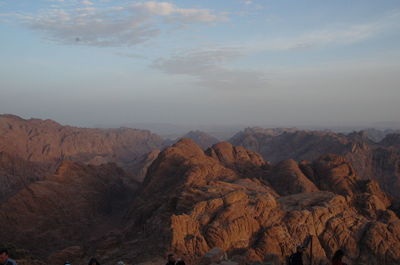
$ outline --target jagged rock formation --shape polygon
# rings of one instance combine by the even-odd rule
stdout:
[[[242,146],[246,148],[260,153],[267,160],[276,162],[288,159],[293,159],[297,161],[308,160],[314,160],[323,155],[330,153],[343,156],[352,164],[358,175],[366,179],[372,179],[378,181],[382,188],[392,196],[399,199],[400,181],[400,169],[398,165],[400,162],[400,134],[388,134],[380,143],[375,143],[368,138],[367,132],[360,132],[347,135],[337,133],[322,131],[285,131],[273,134],[268,130],[249,128],[239,133],[230,140],[231,144]]]
[[[129,235],[124,239],[135,238],[134,242],[122,243],[119,251],[124,258],[133,260],[144,258],[139,253],[127,252],[128,246],[136,246],[149,251],[151,256],[168,251],[175,251],[191,262],[199,262],[204,254],[214,247],[221,248],[231,256],[241,257],[249,262],[271,260],[275,262],[284,262],[285,257],[291,254],[297,244],[304,244],[312,236],[314,264],[325,264],[337,248],[342,248],[346,251],[349,264],[397,264],[400,260],[400,221],[397,215],[388,208],[392,203],[376,182],[359,178],[350,163],[343,156],[327,155],[313,162],[305,162],[298,164],[292,160],[275,165],[264,162],[256,153],[224,143],[216,145],[204,152],[192,140],[184,139],[173,146],[164,150],[150,167],[140,194],[131,207],[126,217],[128,225],[125,234]],[[247,175],[236,165],[244,165],[255,169]],[[287,176],[291,176],[286,182],[287,190],[283,181]]]

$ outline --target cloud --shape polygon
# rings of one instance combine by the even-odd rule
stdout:
[[[83,0],[81,3],[84,5],[93,5],[94,3],[92,1],[88,0]]]
[[[161,33],[161,29],[160,25],[162,21],[175,24],[209,23],[227,20],[226,15],[222,14],[216,14],[210,10],[206,9],[192,9],[180,8],[168,2],[141,2],[131,3],[119,6],[98,7],[88,0],[83,1],[76,2],[72,5],[66,6],[61,3],[58,7],[47,9],[43,9],[35,14],[18,14],[14,17],[21,23],[32,29],[42,32],[46,38],[60,44],[71,44],[95,46],[131,46],[148,41],[148,40],[157,36]]]
[[[351,44],[375,37],[384,31],[391,28],[399,27],[400,17],[400,12],[396,11],[386,15],[372,22],[362,24],[350,25],[343,25],[320,30],[311,31],[292,37],[270,39],[259,41],[255,44],[247,45],[249,49],[256,51],[283,51],[315,48],[332,45],[344,45]]]
[[[206,9],[185,9],[177,7],[171,3],[167,2],[155,2],[151,1],[149,2],[135,3],[133,6],[136,8],[144,10],[148,12],[153,15],[165,16],[169,18],[169,20],[174,20],[189,23],[204,22],[208,22],[227,21],[227,17],[221,14],[217,15],[213,14],[210,10]]]
[[[225,49],[201,50],[193,50],[182,54],[174,55],[169,58],[161,58],[155,61],[152,66],[156,69],[168,74],[192,76],[197,79],[197,83],[202,86],[210,88],[235,90],[242,89],[259,89],[267,87],[267,81],[264,73],[259,71],[230,68],[226,67],[226,64],[231,61],[241,57],[242,53],[236,49],[223,48]]]
[[[398,27],[399,24],[400,12],[394,12],[369,23],[354,25],[349,25],[322,30],[307,32],[294,37],[284,38],[267,39],[255,42],[245,43],[212,49],[204,50],[199,49],[186,52],[166,58],[161,58],[155,61],[152,66],[157,69],[165,73],[175,75],[185,75],[195,77],[200,85],[207,87],[231,89],[264,88],[268,85],[265,73],[261,71],[239,69],[228,67],[229,63],[240,58],[260,53],[282,51],[309,49],[332,45],[344,45],[359,42],[377,36],[382,32],[389,28]]]

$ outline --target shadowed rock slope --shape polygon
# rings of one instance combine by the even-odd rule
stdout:
[[[98,166],[86,165],[70,161],[63,161],[54,174],[33,183],[22,189],[6,201],[0,204],[0,218],[3,231],[0,237],[0,242],[9,242],[26,249],[30,250],[35,254],[44,259],[60,250],[73,246],[77,246],[81,249],[87,249],[91,245],[90,241],[95,241],[107,231],[117,229],[125,209],[132,199],[138,183],[125,174],[123,170],[110,163]]]
[[[1,201],[16,193],[19,190],[27,186],[32,183],[41,179],[46,175],[49,170],[49,166],[39,163],[31,162],[24,160],[17,156],[13,156],[4,152],[0,152],[0,201]]]

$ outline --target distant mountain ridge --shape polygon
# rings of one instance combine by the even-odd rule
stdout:
[[[400,168],[396,165],[400,164],[400,134],[389,134],[377,144],[368,137],[368,133],[363,131],[346,134],[323,131],[285,130],[280,131],[278,134],[273,131],[255,128],[249,128],[238,133],[228,141],[233,144],[242,146],[250,150],[256,151],[263,155],[264,159],[274,162],[281,161],[287,159],[293,159],[298,161],[307,160],[314,160],[322,155],[329,154],[341,155],[345,157],[352,163],[359,175],[365,178],[377,180],[385,191],[389,192],[393,196],[400,198],[398,191],[400,188]]]
[[[89,163],[99,161],[125,163],[134,158],[152,150],[161,148],[163,143],[164,139],[157,135],[147,131],[126,128],[112,129],[103,129],[81,128],[69,126],[63,126],[53,121],[49,120],[32,119],[26,120],[16,116],[6,115],[0,115],[0,151],[19,156],[28,161],[51,162],[63,159],[75,160]]]

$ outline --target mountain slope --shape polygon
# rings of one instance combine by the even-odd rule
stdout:
[[[43,258],[54,252],[64,248],[79,245],[86,248],[90,247],[92,241],[102,236],[106,232],[117,228],[125,207],[129,204],[133,197],[138,184],[112,163],[99,166],[86,165],[70,161],[63,161],[54,174],[30,184],[0,204],[0,218],[4,232],[0,236],[0,242],[10,242],[30,250],[35,254]]]

